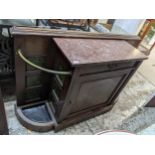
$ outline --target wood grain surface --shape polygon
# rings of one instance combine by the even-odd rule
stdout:
[[[86,38],[103,39],[109,39],[126,40],[141,40],[140,37],[133,35],[114,34],[110,33],[105,33],[89,32],[78,31],[66,30],[50,29],[46,28],[30,27],[18,27],[14,26],[11,31],[12,35],[33,35],[46,36],[59,37],[63,37],[80,38]]]

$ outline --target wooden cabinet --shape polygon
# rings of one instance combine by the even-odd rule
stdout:
[[[9,134],[7,122],[5,110],[2,96],[1,92],[1,88],[0,91],[0,135],[8,135]]]
[[[118,90],[119,92],[121,87],[128,77],[132,69],[127,69],[112,71],[98,71],[98,67],[96,67],[96,72],[81,74],[84,70],[79,71],[79,75],[76,78],[74,82],[74,87],[71,88],[69,95],[66,101],[67,105],[62,108],[61,112],[60,117],[62,120],[68,115],[89,108],[87,109],[92,108],[97,106],[100,105],[107,106],[105,105],[111,104],[111,100],[114,98],[115,100],[115,96]]]
[[[129,69],[125,69],[127,70],[109,71],[110,72],[95,73],[91,73],[84,75],[78,77],[77,82],[76,81],[74,87],[71,91],[71,92],[69,100],[73,105],[70,112],[71,113],[79,111],[89,107],[101,104],[108,104],[109,101],[116,91],[121,86],[123,82],[127,77],[131,70]]]
[[[16,83],[17,100],[16,113],[18,118],[23,125],[33,130],[40,131],[45,131],[50,130],[54,127],[55,131],[57,131],[68,126],[106,112],[112,108],[118,96],[141,63],[146,57],[141,52],[125,41],[121,40],[90,39],[68,38],[55,38],[45,34],[44,30],[40,29],[40,32],[29,32],[25,29],[22,30],[17,28],[17,30],[13,32],[15,45]],[[34,111],[40,116],[44,117],[45,122],[38,121],[35,114],[34,116]],[[30,61],[41,68],[37,68],[27,63]],[[38,107],[38,112],[33,109]],[[18,53],[19,49],[22,53]],[[37,121],[33,120],[36,118]]]

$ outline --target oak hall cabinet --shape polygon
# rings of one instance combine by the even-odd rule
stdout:
[[[12,33],[14,37],[15,56],[16,76],[16,91],[17,97],[16,114],[20,122],[29,129],[37,131],[48,131],[53,129],[57,131],[68,126],[104,113],[110,110],[116,102],[118,96],[124,87],[135,72],[143,60],[147,58],[142,53],[127,42],[123,40],[90,39],[53,37],[51,31],[42,29],[32,28],[29,32],[27,28],[19,28],[17,27],[13,29]]]

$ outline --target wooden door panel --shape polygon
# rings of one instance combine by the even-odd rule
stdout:
[[[130,73],[131,69],[124,69],[126,70],[122,70],[106,72],[95,74],[91,74],[84,76],[79,77],[78,89],[73,91],[77,91],[77,93],[76,97],[72,98],[72,102],[74,102],[74,106],[71,109],[71,113],[79,111],[85,109],[85,108],[101,104],[106,104],[111,97],[115,92],[119,86],[123,83],[125,78],[127,78],[128,74]]]
[[[81,85],[78,96],[77,97],[76,106],[74,106],[72,110],[75,111],[80,110],[89,106],[92,106],[98,104],[105,103],[108,99],[121,79],[123,78],[121,77],[113,77],[115,78],[104,79],[91,81],[83,83]]]

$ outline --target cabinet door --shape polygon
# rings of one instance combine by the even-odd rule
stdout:
[[[65,118],[67,115],[73,113],[78,112],[81,110],[92,108],[94,106],[100,105],[111,104],[112,99],[114,99],[117,92],[117,95],[120,90],[121,92],[121,87],[126,81],[132,69],[125,69],[123,70],[112,71],[106,72],[92,73],[79,75],[79,76],[74,84],[70,92],[68,95],[66,102],[61,111],[60,118],[61,119]]]
[[[114,93],[118,91],[120,86],[121,86],[130,72],[130,70],[120,70],[118,71],[106,72],[102,73],[92,74],[80,76],[78,86],[76,92],[77,95],[71,99],[73,103],[73,107],[71,109],[71,113],[79,111],[86,108],[100,104],[107,104],[109,100],[113,97]]]

